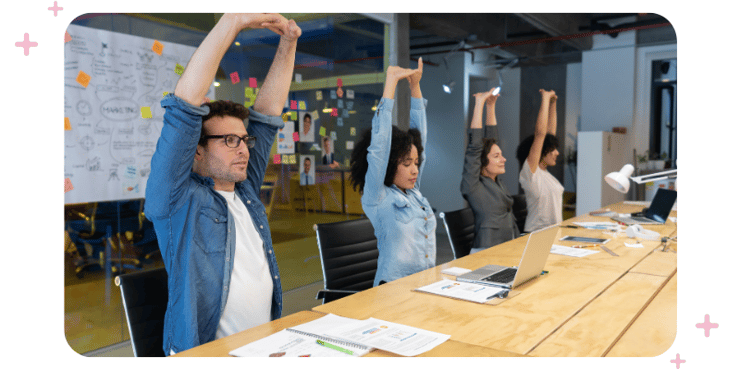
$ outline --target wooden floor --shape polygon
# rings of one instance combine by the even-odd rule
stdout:
[[[96,356],[133,356],[129,343],[128,330],[121,302],[119,288],[114,285],[112,273],[107,275],[102,271],[92,271],[85,274],[82,279],[75,277],[73,261],[65,255],[65,334],[70,347],[78,353]],[[310,309],[321,303],[315,299],[316,292],[323,287],[323,280],[313,224],[324,223],[353,219],[360,216],[331,213],[295,212],[275,209],[270,216],[270,226],[284,293],[283,316]],[[452,254],[442,222],[438,222],[437,237],[437,264],[446,263],[452,259]],[[163,266],[162,261],[155,261],[145,265],[145,269]]]

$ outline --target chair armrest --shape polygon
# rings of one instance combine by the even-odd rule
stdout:
[[[358,292],[359,291],[343,290],[319,290],[317,293],[316,299],[324,299],[328,301],[339,299],[350,295]]]

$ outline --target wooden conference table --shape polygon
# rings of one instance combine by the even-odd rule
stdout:
[[[613,256],[597,247],[589,247],[601,252],[580,258],[550,254],[545,267],[549,273],[521,286],[507,299],[495,305],[480,304],[412,291],[445,278],[455,279],[440,272],[448,267],[478,268],[488,264],[518,265],[528,238],[523,237],[330,303],[314,307],[311,312],[301,312],[177,354],[183,356],[227,356],[229,351],[288,327],[312,320],[328,313],[363,320],[371,317],[451,335],[450,340],[423,355],[432,357],[455,356],[465,357],[480,356],[658,356],[670,347],[676,335],[677,257],[677,242],[670,243],[668,251],[662,251],[660,241],[641,240],[642,248],[628,248],[623,242],[635,243],[634,239],[623,236],[606,235],[600,230],[560,228],[554,244],[569,246],[577,243],[556,240],[566,235],[610,238],[606,246],[619,256]],[[645,229],[657,231],[663,236],[675,236],[676,224],[669,220],[665,225],[644,225]],[[643,206],[623,204],[609,205],[610,210],[622,213],[636,212]],[[565,221],[562,226],[582,221],[607,221],[602,217],[582,215]],[[365,356],[395,356],[385,351],[374,351]]]

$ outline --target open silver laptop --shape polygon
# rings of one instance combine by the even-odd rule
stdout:
[[[549,227],[530,233],[518,268],[495,265],[488,265],[457,277],[458,281],[468,282],[501,287],[512,289],[540,275],[542,272],[556,236],[559,229],[556,224]]]
[[[668,218],[668,217],[677,198],[677,191],[659,188],[656,193],[651,203],[650,207],[643,212],[638,212],[633,214],[629,217],[612,217],[613,220],[629,225],[640,224],[664,224]]]

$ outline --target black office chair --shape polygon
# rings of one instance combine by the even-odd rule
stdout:
[[[440,212],[439,216],[443,220],[453,253],[455,259],[469,255],[475,239],[475,218],[471,207],[466,208],[450,212]]]
[[[514,215],[515,221],[519,230],[521,235],[525,234],[524,227],[527,215],[527,207],[526,198],[524,194],[513,195],[514,202],[512,208]]]
[[[316,232],[324,280],[324,289],[318,292],[316,299],[323,299],[323,304],[366,289],[372,288],[376,272],[379,253],[373,227],[369,219],[365,218],[360,219],[313,225]]]
[[[134,354],[137,357],[164,357],[163,344],[163,335],[164,321],[168,298],[168,291],[167,274],[164,267],[120,275],[114,279],[116,285],[120,287],[123,305],[125,312]]]

